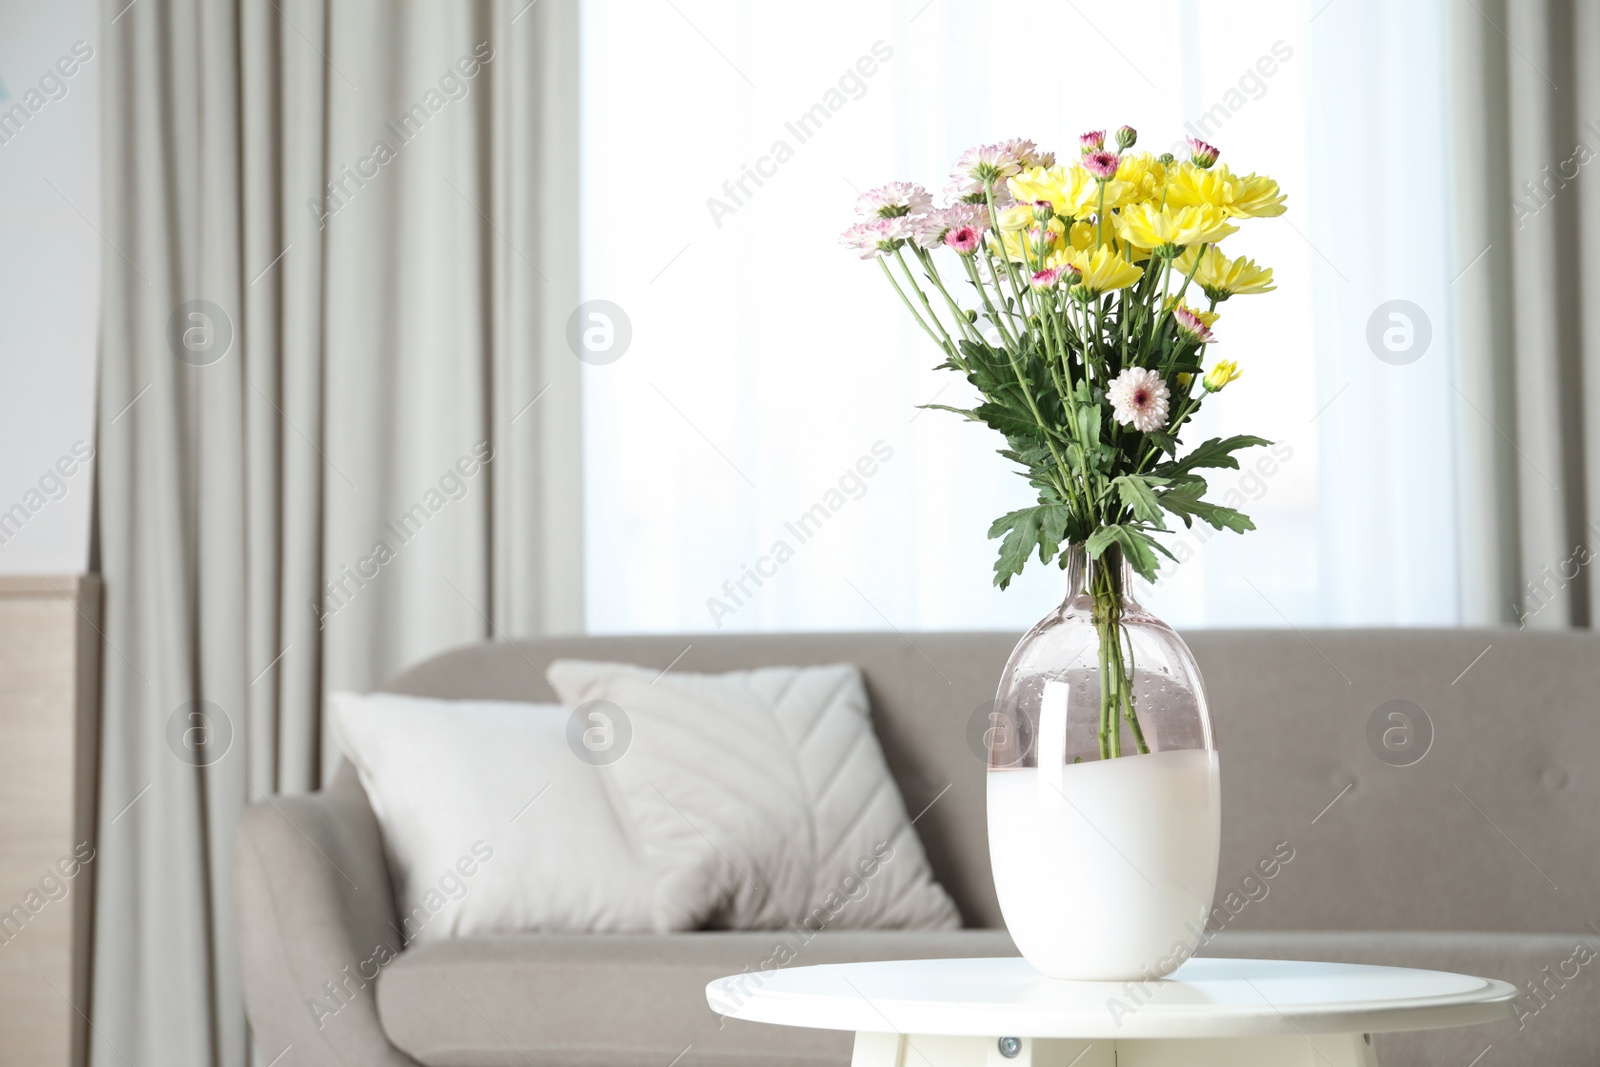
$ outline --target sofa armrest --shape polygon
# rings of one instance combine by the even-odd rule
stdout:
[[[404,943],[396,924],[392,892],[378,824],[352,768],[347,763],[327,790],[318,794],[263,798],[243,811],[239,827],[237,857],[237,903],[245,1005],[259,1052],[270,1060],[292,1045],[295,1063],[326,1067],[416,1067],[413,1061],[393,1047],[381,1029],[376,1007],[375,981],[380,967],[398,955]]]

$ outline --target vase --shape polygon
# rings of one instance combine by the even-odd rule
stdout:
[[[1068,548],[1068,596],[1021,639],[1004,669],[988,734],[987,811],[992,872],[1006,925],[1021,954],[1041,973],[1054,978],[1117,981],[1160,978],[1189,958],[1203,935],[1215,888],[1220,846],[1220,789],[1217,753],[1198,665],[1180,636],[1132,600],[1132,574],[1115,544],[1091,562],[1082,544]]]

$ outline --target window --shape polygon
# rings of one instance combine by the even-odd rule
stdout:
[[[896,178],[918,181],[940,194],[951,162],[968,145],[1019,135],[1070,152],[1081,129],[1130,122],[1156,152],[1194,131],[1219,146],[1236,168],[1272,173],[1289,193],[1290,215],[1251,222],[1229,245],[1275,268],[1278,292],[1224,304],[1217,355],[1240,360],[1247,374],[1206,412],[1194,438],[1250,431],[1279,442],[1213,483],[1238,493],[1260,529],[1248,536],[1180,531],[1170,543],[1186,558],[1141,598],[1176,626],[1449,623],[1456,619],[1448,353],[1446,206],[1418,175],[1443,175],[1442,15],[1430,4],[1393,12],[1372,0],[1278,4],[1097,5],[820,2],[803,6],[681,0],[648,4],[585,0],[583,20],[582,296],[614,302],[627,317],[632,339],[616,361],[584,368],[588,624],[593,631],[1026,628],[1062,597],[1062,573],[1037,567],[1003,594],[990,585],[992,519],[1031,500],[988,430],[916,404],[958,401],[965,387],[911,323],[876,269],[836,244],[859,190]],[[1379,358],[1367,341],[1370,320],[1397,346],[1426,332],[1433,359]]]

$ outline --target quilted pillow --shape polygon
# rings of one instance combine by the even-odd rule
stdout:
[[[933,876],[871,726],[866,692],[855,665],[764,668],[716,675],[656,672],[632,665],[570,661],[552,663],[547,675],[563,702],[582,711],[586,704],[632,729],[628,750],[602,770],[614,800],[654,877],[655,923],[661,930],[694,927],[773,929],[796,923],[810,930],[881,928],[932,929],[959,926],[957,909]]]

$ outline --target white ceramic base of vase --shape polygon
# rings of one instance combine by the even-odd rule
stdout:
[[[1215,751],[1166,752],[1044,768],[991,769],[988,773],[988,826],[992,870],[1005,923],[1021,954],[1040,972],[1054,978],[1113,981],[1164,976],[1185,961],[1201,939],[1214,893],[1220,844],[1220,780]]]

